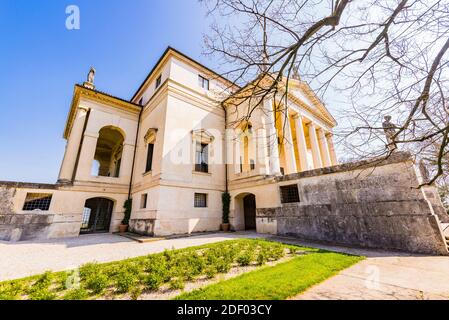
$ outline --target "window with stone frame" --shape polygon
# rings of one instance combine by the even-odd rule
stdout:
[[[146,145],[147,150],[146,151],[146,156],[145,173],[149,173],[153,170],[154,158],[155,143],[156,141],[157,129],[153,128],[152,128],[147,131],[147,132],[144,138],[144,141]]]
[[[156,78],[155,89],[158,89],[162,83],[162,75],[159,75],[157,79]]]
[[[24,211],[32,211],[36,210],[41,211],[47,211],[49,210],[52,198],[52,194],[42,193],[27,193],[23,208]]]
[[[208,144],[202,143],[198,141],[196,142],[195,163],[195,171],[198,172],[207,173],[209,172],[208,159]]]
[[[204,89],[208,91],[209,91],[210,87],[210,81],[206,78],[200,75],[199,76],[199,86]]]
[[[141,196],[141,200],[140,207],[141,209],[145,209],[147,208],[148,194],[142,194]]]
[[[295,185],[282,186],[280,187],[281,199],[281,203],[285,204],[286,203],[299,203],[300,201],[299,193],[297,184],[293,184]]]
[[[195,193],[194,200],[194,207],[197,208],[206,208],[207,206],[207,194],[201,193]]]
[[[211,149],[214,138],[212,135],[205,130],[199,130],[191,132],[193,136],[194,150],[194,171],[201,173],[209,173],[209,156],[212,150]]]

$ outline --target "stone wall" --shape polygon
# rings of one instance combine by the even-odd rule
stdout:
[[[285,204],[278,208],[258,209],[258,221],[270,221],[276,225],[278,235],[285,235],[337,244],[374,248],[389,249],[428,254],[448,254],[448,252],[439,221],[435,211],[439,210],[438,202],[427,200],[430,186],[425,190],[417,188],[420,179],[408,154],[398,154],[386,161],[371,163],[367,161],[311,171],[278,178],[279,185],[298,184],[301,203]]]
[[[39,240],[47,239],[50,232],[53,221],[54,215],[37,213],[35,214],[0,214],[0,240],[5,241],[16,241]]]
[[[154,233],[155,219],[131,219],[129,223],[129,231],[137,234],[149,236],[154,236]]]

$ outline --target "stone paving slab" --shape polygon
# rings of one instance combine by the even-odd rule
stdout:
[[[404,253],[341,247],[289,239],[283,241],[339,252],[365,256],[365,260],[341,272],[337,275],[311,288],[293,299],[300,300],[392,300],[398,299],[415,300],[449,300],[449,256],[436,256],[414,255]]]

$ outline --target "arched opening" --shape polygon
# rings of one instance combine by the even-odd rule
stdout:
[[[82,223],[81,230],[81,234],[100,233],[105,232],[109,232],[114,202],[111,200],[104,198],[93,198],[87,200],[84,207]]]
[[[256,219],[256,195],[249,193],[243,193],[238,195],[234,199],[233,212],[231,224],[236,231],[243,230],[257,230]]]
[[[123,148],[124,136],[118,128],[112,127],[105,127],[100,130],[96,148],[92,170],[94,176],[115,177],[120,177],[120,171]]]
[[[253,140],[253,132],[252,125],[250,122],[246,122],[241,125],[241,130],[239,146],[240,150],[240,172],[249,172],[255,169],[255,144]]]
[[[256,199],[254,194],[249,194],[243,198],[244,216],[245,226],[245,230],[256,230]]]

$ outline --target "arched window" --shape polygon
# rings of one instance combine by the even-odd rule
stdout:
[[[120,175],[121,161],[123,149],[124,136],[118,128],[112,127],[105,127],[100,130],[93,162],[92,167],[92,172],[94,175],[108,177],[119,177]]]
[[[151,172],[153,170],[153,166],[154,150],[157,132],[157,131],[158,130],[153,128],[148,130],[144,138],[147,150],[146,164],[145,169],[145,173]]]
[[[252,125],[249,121],[242,124],[241,129],[242,131],[240,137],[240,172],[248,172],[255,169],[255,159],[254,161],[255,153],[254,149],[253,134]]]

